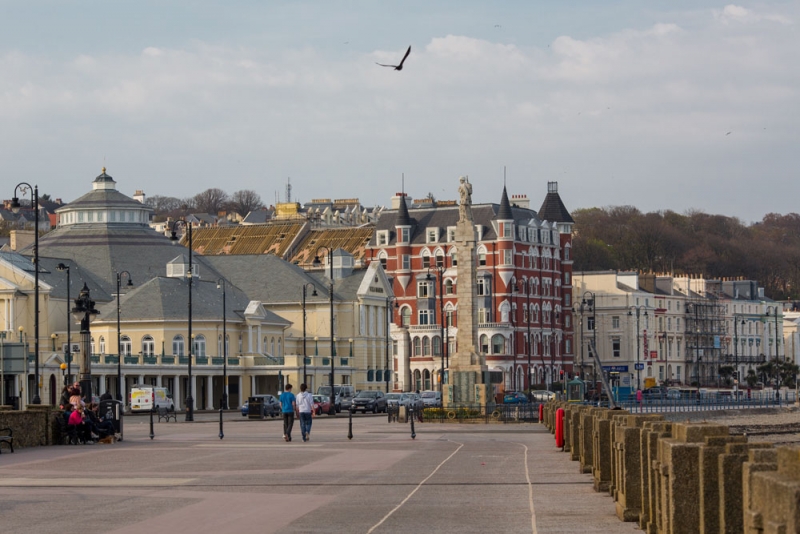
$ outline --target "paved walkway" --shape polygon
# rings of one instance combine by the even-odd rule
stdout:
[[[606,532],[636,532],[635,526],[617,521],[611,497],[593,492],[589,475],[578,474],[578,465],[556,450],[551,436],[541,425],[447,425],[429,423],[418,425],[416,440],[411,439],[408,425],[388,424],[384,417],[354,417],[354,440],[347,441],[347,417],[315,419],[310,443],[302,443],[297,424],[293,443],[282,441],[280,420],[226,422],[224,440],[218,439],[218,425],[210,422],[156,424],[156,438],[151,443],[145,418],[127,420],[125,441],[112,445],[35,448],[0,455],[0,524],[4,533],[60,533],[77,528],[86,533],[101,532],[134,533],[148,532],[239,533],[257,532],[306,533],[355,532],[369,533]]]

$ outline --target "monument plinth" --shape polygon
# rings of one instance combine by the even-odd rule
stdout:
[[[485,357],[477,351],[478,327],[478,316],[475,304],[477,296],[476,287],[476,267],[477,263],[476,248],[477,237],[471,207],[472,186],[465,177],[461,177],[459,189],[460,198],[459,213],[459,220],[456,226],[455,239],[458,260],[457,271],[457,324],[458,330],[456,338],[457,348],[455,354],[450,356],[449,382],[444,390],[443,405],[449,407],[464,405],[487,405],[488,393],[489,382],[488,369],[485,363]]]

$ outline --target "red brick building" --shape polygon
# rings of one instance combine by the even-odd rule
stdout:
[[[489,369],[503,372],[503,381],[495,390],[523,390],[530,384],[538,384],[559,380],[560,371],[571,372],[575,345],[573,337],[571,235],[574,222],[559,196],[556,182],[549,182],[547,195],[539,211],[531,210],[526,195],[508,196],[504,187],[500,204],[474,204],[472,208],[478,240],[476,281],[479,327],[478,349],[485,355]],[[438,376],[455,350],[458,270],[454,233],[459,214],[457,205],[428,202],[421,207],[409,209],[407,196],[399,194],[393,198],[393,209],[382,213],[366,251],[366,261],[380,260],[392,280],[396,298],[391,329],[393,351],[394,389],[400,391],[438,389]]]

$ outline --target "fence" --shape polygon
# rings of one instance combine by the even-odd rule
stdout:
[[[773,408],[784,406],[795,403],[797,399],[796,391],[782,391],[777,395],[773,392],[762,391],[749,396],[745,394],[735,395],[721,395],[713,393],[689,398],[669,399],[644,399],[641,403],[633,399],[624,400],[617,403],[619,407],[632,413],[659,413],[708,411],[738,409]]]
[[[423,413],[423,422],[448,423],[527,423],[539,421],[539,403],[534,403],[483,405],[461,405],[456,407],[440,408],[424,408]]]

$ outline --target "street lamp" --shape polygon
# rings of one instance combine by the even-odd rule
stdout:
[[[583,368],[585,344],[583,339],[584,333],[584,310],[592,312],[592,342],[596,351],[597,322],[596,317],[596,296],[594,292],[589,291],[585,291],[581,298],[580,310],[581,314],[581,373]],[[594,392],[597,386],[596,377],[597,370],[596,367],[596,362],[593,361],[593,374],[592,391]],[[587,300],[587,295],[590,297]]]
[[[192,300],[193,270],[192,255],[193,251],[192,240],[192,224],[184,218],[174,221],[170,239],[176,243],[178,239],[175,228],[181,222],[187,231],[188,243],[188,269],[186,275],[188,282],[188,339],[189,343],[188,358],[188,395],[186,400],[187,406],[185,421],[189,422],[193,422],[194,406],[192,376],[192,356],[194,349],[194,343],[192,333]]]
[[[95,308],[95,303],[90,296],[90,291],[86,283],[85,283],[74,303],[75,305],[72,310],[72,314],[76,321],[80,321],[81,329],[80,330],[83,354],[84,356],[82,360],[80,382],[84,398],[87,404],[91,403],[92,395],[91,356],[91,344],[90,321],[99,313]]]
[[[121,325],[120,312],[121,308],[120,304],[121,284],[121,279],[124,274],[127,278],[127,287],[132,287],[133,285],[131,276],[128,271],[116,272],[116,287],[117,291],[116,295],[117,305],[117,344],[118,348],[117,383],[117,401],[123,401],[122,392],[122,384],[121,364],[123,359],[121,345]]]
[[[738,319],[739,315],[734,314],[734,356],[735,360],[734,385],[734,389],[737,390],[738,388],[739,375],[738,360],[738,347],[739,343],[738,332],[738,327],[739,323]],[[740,325],[745,326],[745,320],[743,318]]]
[[[21,182],[15,188],[10,207],[14,213],[18,213],[21,207],[17,193],[18,189],[23,195],[30,189],[32,200],[32,207],[34,211],[34,222],[35,226],[34,231],[34,294],[35,298],[34,309],[34,339],[35,361],[35,391],[32,404],[41,404],[39,392],[40,388],[39,367],[39,267],[39,204],[38,185],[32,186],[25,182]]]
[[[390,338],[390,327],[392,323],[393,309],[391,304],[394,299],[395,298],[387,296],[386,301],[386,323],[385,342],[386,346],[385,351],[385,365],[384,370],[385,388],[385,392],[389,393],[389,381],[391,372],[389,362]],[[393,280],[390,278],[390,285],[393,285]],[[397,306],[396,301],[394,306]]]
[[[637,344],[636,361],[637,391],[641,390],[640,373],[640,320],[641,310],[645,309],[643,316],[648,317],[648,313],[645,306],[641,305],[629,306],[628,316],[632,317],[635,309],[636,323],[636,346]]]
[[[530,285],[529,281],[525,280],[520,282],[520,291],[524,291],[526,295],[526,310],[523,316],[526,320],[527,328],[527,344],[526,348],[527,356],[527,385],[528,395],[527,395],[529,402],[532,401],[531,367],[531,347],[532,343],[530,326],[531,322],[530,298],[531,294]]]
[[[445,337],[444,330],[444,316],[443,283],[443,274],[446,270],[444,265],[436,265],[434,268],[429,267],[426,276],[426,280],[431,281],[431,268],[438,274],[440,305],[440,352],[441,366],[439,380],[439,392],[443,394],[443,385],[445,362],[444,350],[442,346]],[[436,298],[436,294],[435,283],[434,284],[434,302]],[[434,320],[435,318],[435,311],[434,313]]]
[[[223,318],[223,327],[222,342],[223,352],[223,389],[221,405],[221,409],[228,410],[228,390],[227,369],[228,345],[226,323],[227,316],[226,297],[226,281],[223,277],[217,280],[217,289],[222,289],[223,299],[222,298]]]
[[[70,319],[70,302],[71,298],[70,293],[71,286],[70,277],[70,267],[60,262],[56,267],[57,270],[62,272],[66,270],[67,276],[67,333],[67,342],[65,348],[65,358],[67,366],[67,379],[71,381],[71,325],[72,321]]]
[[[775,369],[775,395],[776,401],[779,400],[780,394],[780,370],[778,356],[778,319],[779,315],[777,306],[770,306],[766,306],[766,317],[775,316],[775,339],[774,343],[775,349],[774,365]],[[769,329],[768,322],[767,318],[767,329]]]
[[[306,334],[307,317],[306,308],[307,289],[310,285],[312,292],[311,296],[318,296],[315,285],[310,281],[302,286],[302,307],[303,329],[303,383],[307,383],[307,357]]]
[[[328,260],[330,267],[330,283],[329,290],[330,312],[330,361],[331,365],[330,380],[330,385],[331,401],[329,411],[329,415],[335,415],[335,396],[334,383],[335,361],[334,319],[334,282],[333,259],[333,251],[330,247],[320,246],[317,250],[312,265],[317,266],[321,265],[319,254],[319,250],[325,250],[327,255]]]

